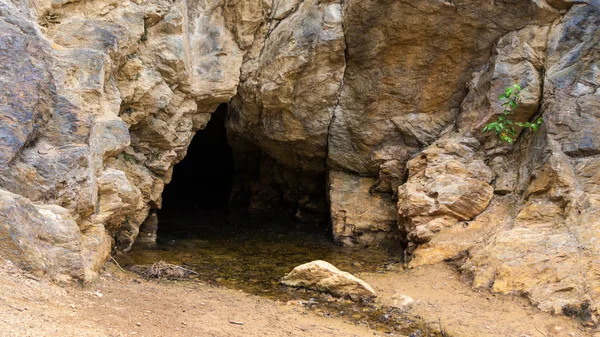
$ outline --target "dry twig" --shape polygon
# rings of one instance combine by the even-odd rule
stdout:
[[[120,265],[114,258],[115,257],[110,256],[109,257],[112,261],[122,272],[126,272],[125,271]]]

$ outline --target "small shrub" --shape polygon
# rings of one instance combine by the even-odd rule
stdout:
[[[501,102],[504,109],[502,114],[497,116],[496,121],[486,124],[482,132],[484,133],[492,131],[495,132],[499,139],[510,144],[514,143],[517,137],[517,134],[514,127],[515,125],[526,129],[530,129],[534,132],[537,132],[539,127],[543,121],[541,117],[532,122],[527,122],[523,123],[519,122],[515,122],[510,118],[515,112],[519,105],[521,97],[520,98],[521,87],[518,83],[505,89],[505,93],[499,96],[498,98]]]

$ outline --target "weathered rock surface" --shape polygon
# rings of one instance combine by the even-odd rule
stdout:
[[[371,188],[375,182],[375,178],[364,177],[337,171],[330,171],[328,176],[330,212],[332,227],[333,240],[346,245],[356,245],[367,246],[393,242],[399,239],[396,216],[396,206],[390,195],[381,193],[370,193]]]
[[[442,230],[456,225],[461,221],[471,220],[484,211],[493,197],[493,189],[490,183],[492,179],[492,171],[477,154],[478,141],[473,138],[451,138],[439,140],[422,152],[415,158],[408,162],[409,177],[406,183],[400,186],[398,194],[398,216],[400,230],[404,232],[411,243],[421,244],[429,242],[434,234]]]
[[[84,266],[81,254],[81,234],[76,223],[70,216],[68,210],[58,206],[33,204],[30,200],[4,190],[0,190],[0,248],[3,252],[3,256],[24,268],[38,274],[47,275],[58,280],[67,281],[71,278],[78,279],[83,279]]]
[[[488,148],[489,162],[496,176],[495,189],[498,194],[509,194],[503,197],[497,196],[487,210],[474,220],[442,231],[413,252],[412,266],[453,258],[461,261],[463,270],[474,277],[474,286],[505,294],[525,294],[541,310],[577,316],[592,323],[597,321],[599,289],[597,242],[599,238],[595,197],[597,156],[595,134],[596,116],[599,106],[598,67],[600,46],[597,37],[600,20],[600,3],[594,2],[588,5],[576,5],[558,22],[550,28],[543,72],[543,91],[534,88],[532,96],[528,88],[525,100],[531,107],[529,113],[522,111],[527,116],[536,113],[543,114],[545,122],[541,131],[533,135],[529,133],[521,134],[522,141],[515,147],[504,148],[499,151]],[[496,60],[515,59],[505,64],[518,70],[529,68],[524,74],[534,72],[536,54],[521,55],[525,45],[513,49],[516,54],[507,58],[500,51]],[[486,87],[478,98],[483,102],[496,94],[493,83],[507,77],[498,71],[497,80],[491,80],[492,85],[472,86],[471,91]],[[470,114],[471,92],[463,105],[465,113]],[[471,117],[461,116],[466,123],[461,122],[466,131]],[[516,38],[528,30],[539,29],[531,27],[516,33]],[[532,109],[536,102],[542,102],[539,111]],[[531,65],[523,68],[523,60]],[[479,126],[473,126],[474,135]]]
[[[352,0],[344,2],[344,24],[346,36],[348,60],[339,105],[335,111],[329,137],[329,164],[334,168],[377,176],[381,165],[391,160],[407,161],[411,155],[434,142],[446,127],[453,124],[465,95],[463,87],[473,72],[489,61],[491,46],[502,36],[510,31],[534,24],[551,24],[560,14],[542,1],[496,2],[452,1],[427,0],[416,3],[412,1],[374,2]]]
[[[218,104],[229,102],[228,132],[235,159],[236,179],[231,199],[253,210],[286,209],[305,221],[322,221],[330,210],[335,240],[344,244],[375,245],[391,240],[407,243],[411,267],[452,259],[474,278],[474,285],[503,293],[524,293],[543,310],[570,313],[579,310],[593,321],[600,298],[597,212],[600,94],[599,1],[538,0],[477,2],[464,0],[443,1],[273,0],[191,2],[175,0],[18,1],[0,0],[0,250],[25,268],[59,279],[92,279],[113,249],[128,251],[141,233],[152,238],[157,226],[151,215],[162,205],[162,191],[171,179],[174,165],[184,157],[193,135],[204,128]],[[503,88],[518,81],[524,89],[515,120],[523,121],[542,116],[545,122],[539,133],[521,132],[515,145],[505,146],[480,129],[502,110],[497,99]]]
[[[512,119],[519,122],[527,122],[537,113],[542,98],[543,82],[543,71],[545,63],[549,26],[528,26],[518,31],[512,31],[499,39],[489,62],[479,71],[474,73],[474,77],[469,84],[469,92],[461,106],[461,111],[458,117],[458,128],[462,133],[470,132],[481,140],[485,135],[492,151],[499,145],[496,137],[491,133],[484,134],[480,132],[483,127],[504,110],[498,97],[504,89],[516,83],[522,87],[520,104]],[[516,131],[520,131],[518,125]]]
[[[340,0],[308,0],[284,10],[283,1],[275,3],[270,16],[264,18],[263,26],[256,35],[261,36],[249,50],[242,68],[242,77],[237,96],[231,101],[228,130],[236,135],[249,139],[272,157],[288,167],[316,172],[324,171],[329,123],[337,102],[345,66],[345,42],[342,27],[342,8]]]
[[[323,292],[327,292],[340,297],[348,297],[356,299],[369,299],[377,296],[373,288],[365,282],[346,272],[341,271],[326,261],[317,260],[296,267],[287,275],[281,281],[282,284],[293,287],[302,287],[312,289]]]
[[[228,30],[216,29],[223,34],[206,34],[206,25],[224,26],[220,8],[196,6],[188,8],[187,3],[157,0],[144,2],[133,1],[53,2],[46,1],[0,2],[0,18],[3,34],[0,57],[4,66],[0,82],[6,94],[0,100],[2,108],[0,135],[0,187],[28,199],[36,205],[46,204],[64,208],[77,226],[77,246],[73,246],[70,253],[79,255],[80,263],[68,268],[55,268],[50,272],[89,280],[105,261],[113,246],[123,250],[130,248],[151,208],[160,208],[162,190],[171,178],[172,166],[183,157],[195,131],[204,127],[218,104],[230,99],[236,91],[243,56]],[[44,251],[63,242],[50,236],[46,246],[40,245],[40,254],[61,260],[57,255]],[[36,264],[31,269],[50,270],[45,264]]]
[[[595,130],[600,99],[600,61],[598,33],[600,22],[600,4],[596,3],[588,6],[575,6],[550,32],[546,77],[542,111],[546,119],[545,130],[534,138],[524,150],[520,172],[519,187],[522,191],[522,200],[516,207],[516,216],[511,226],[498,232],[464,267],[475,274],[475,286],[490,287],[499,293],[526,293],[539,308],[561,314],[577,307],[588,320],[596,320],[591,313],[598,314],[597,302],[600,297],[599,254],[597,242],[600,238],[597,197],[598,184]]]

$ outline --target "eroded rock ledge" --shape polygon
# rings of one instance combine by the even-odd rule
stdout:
[[[117,1],[38,0],[24,1],[0,0],[0,87],[0,250],[24,268],[62,280],[92,280],[112,249],[129,250],[151,210],[160,208],[162,191],[170,181],[174,165],[184,157],[193,135],[205,127],[217,105],[229,102],[228,131],[237,169],[235,194],[247,198],[250,206],[259,209],[271,204],[273,196],[286,202],[299,218],[313,220],[330,215],[335,240],[344,244],[374,245],[386,242],[408,243],[407,258],[410,267],[452,259],[481,287],[497,292],[526,294],[541,309],[558,313],[576,310],[597,314],[600,291],[597,208],[600,92],[600,2],[555,0],[477,2],[428,0],[416,1],[303,0],[201,1],[141,0]],[[539,133],[522,132],[514,146],[505,146],[479,130],[501,110],[496,98],[504,87],[518,81],[523,87],[523,100],[515,117],[522,122],[541,115],[545,121]]]

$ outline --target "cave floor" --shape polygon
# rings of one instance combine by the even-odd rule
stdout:
[[[39,280],[0,260],[0,337],[41,336],[96,336],[100,337],[133,336],[220,336],[402,336],[397,333],[387,333],[331,316],[321,311],[308,309],[299,301],[277,301],[231,289],[216,287],[197,282],[149,281],[129,272],[123,272],[110,262],[95,283],[81,287],[61,287],[43,280]],[[594,336],[592,332],[583,330],[575,321],[538,312],[519,298],[490,295],[485,292],[473,292],[449,266],[440,265],[402,272],[364,273],[357,274],[375,287],[379,294],[378,303],[389,306],[394,300],[397,293],[407,294],[416,300],[411,312],[422,317],[431,326],[442,326],[449,336]],[[421,337],[429,334],[415,333]]]

